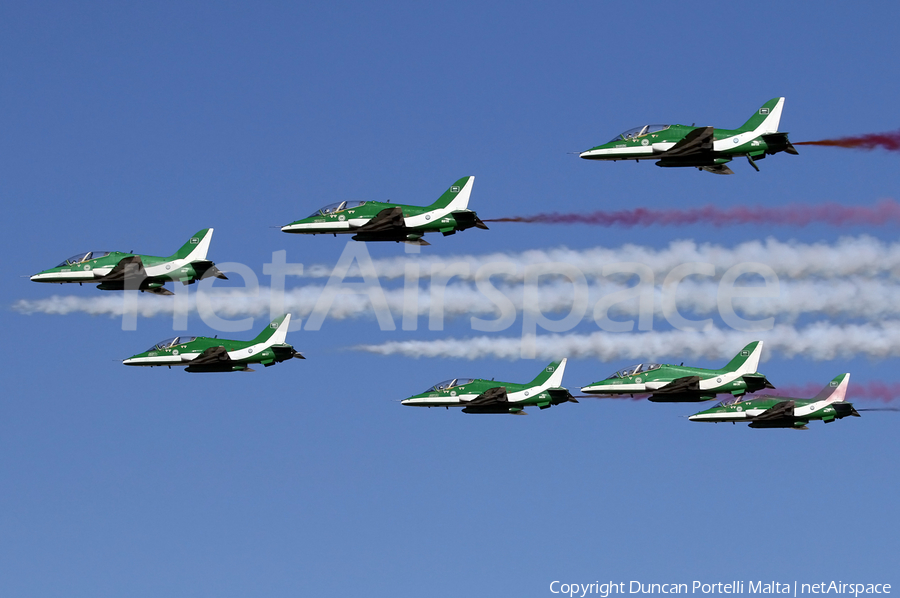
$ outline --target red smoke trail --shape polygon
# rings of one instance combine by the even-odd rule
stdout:
[[[849,206],[831,203],[813,205],[807,204],[790,204],[778,207],[748,206],[721,207],[710,205],[698,208],[678,209],[660,209],[638,208],[632,210],[600,211],[581,213],[544,213],[531,216],[510,217],[483,220],[487,222],[507,222],[561,224],[590,224],[594,225],[628,227],[657,225],[662,226],[677,226],[697,224],[705,224],[719,227],[732,225],[751,224],[802,226],[818,223],[833,225],[866,225],[873,226],[900,223],[900,204],[891,198],[878,201],[874,206]]]
[[[850,402],[857,400],[874,400],[887,403],[900,399],[900,383],[887,383],[879,381],[874,381],[866,383],[853,383],[852,377],[847,392],[846,400]],[[760,396],[764,394],[797,398],[812,398],[822,390],[825,384],[809,383],[801,386],[777,386],[775,390],[769,389],[756,393],[751,396]]]
[[[880,147],[890,151],[900,151],[900,129],[899,131],[888,133],[876,133],[857,136],[815,141],[799,142],[794,142],[793,145],[812,145],[872,150]]]
[[[847,402],[873,400],[890,403],[900,398],[900,383],[887,383],[879,381],[874,381],[866,383],[855,383],[851,380],[846,398]],[[815,397],[823,388],[825,384],[813,383],[808,383],[803,385],[783,386],[777,386],[775,390],[769,389],[745,396],[752,398],[768,395],[805,399]],[[576,395],[576,398],[612,399],[617,400],[646,400],[651,394],[637,394],[633,396],[629,395],[601,396],[595,395]],[[727,398],[728,394],[721,394],[717,400]]]

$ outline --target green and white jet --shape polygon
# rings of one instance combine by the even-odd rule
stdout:
[[[240,341],[205,337],[185,336],[168,339],[156,344],[148,350],[123,360],[123,364],[133,366],[186,366],[186,372],[213,372],[254,371],[248,365],[261,364],[266,367],[294,358],[306,359],[285,341],[291,314],[287,314],[272,321],[257,337],[250,341]]]
[[[713,407],[690,416],[690,421],[711,422],[748,422],[751,428],[780,428],[807,429],[806,424],[812,420],[821,420],[826,423],[849,416],[860,416],[852,404],[845,401],[850,375],[846,373],[836,377],[812,399],[804,399],[766,395],[755,397],[734,398],[723,401]]]
[[[50,283],[99,283],[97,288],[103,290],[137,290],[162,295],[174,295],[163,286],[169,281],[180,281],[186,285],[210,277],[228,279],[213,263],[206,258],[213,232],[212,228],[200,230],[172,256],[161,257],[114,251],[92,251],[81,253],[67,259],[55,267],[29,277],[32,281]]]
[[[463,413],[476,414],[517,414],[526,415],[524,408],[528,406],[538,406],[541,410],[566,402],[579,402],[561,385],[567,359],[550,363],[534,380],[526,384],[507,383],[481,379],[455,378],[438,383],[424,392],[401,401],[402,405],[430,407],[462,407]]]
[[[788,133],[778,131],[785,98],[779,97],[766,102],[744,125],[735,130],[681,125],[645,125],[628,130],[618,135],[609,142],[580,153],[580,157],[589,160],[657,160],[656,165],[662,167],[693,167],[717,174],[734,174],[726,164],[736,157],[745,156],[753,168],[759,171],[756,161],[782,151],[794,155],[799,154],[788,139]]]
[[[581,392],[588,394],[605,396],[650,394],[649,400],[655,402],[697,402],[713,399],[717,394],[728,393],[738,396],[766,388],[774,388],[765,377],[757,371],[764,341],[756,341],[747,345],[723,368],[715,370],[667,364],[645,363],[633,365],[616,372],[604,380],[582,387]]]
[[[353,234],[353,239],[359,241],[390,241],[421,245],[430,245],[422,238],[425,233],[439,232],[446,236],[473,227],[484,229],[488,228],[477,216],[475,212],[467,209],[474,181],[474,175],[458,179],[436,202],[424,207],[376,201],[344,201],[331,204],[320,209],[307,218],[293,222],[281,227],[282,232],[304,234]]]

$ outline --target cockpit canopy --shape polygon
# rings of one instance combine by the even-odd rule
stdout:
[[[186,336],[184,337],[175,337],[164,340],[151,347],[148,351],[152,351],[165,350],[173,347],[177,345],[184,344],[193,341],[197,337],[191,336]]]
[[[444,391],[473,382],[473,379],[459,378],[452,379],[443,381],[426,390],[425,392]]]
[[[637,374],[659,369],[663,364],[651,363],[646,364],[638,364],[630,366],[616,372],[608,377],[607,379],[625,378]]]
[[[614,137],[609,143],[625,140],[628,140],[641,137],[645,135],[668,129],[672,125],[651,124],[653,125],[646,125],[630,129]]]
[[[321,215],[327,215],[343,211],[347,209],[351,209],[359,207],[365,204],[365,201],[344,201],[333,203],[321,208],[309,216],[314,217]]]
[[[713,408],[722,407],[726,407],[737,404],[750,399],[745,395],[740,396],[728,396],[722,400],[717,403]]]
[[[76,265],[92,259],[96,259],[108,256],[112,252],[106,251],[94,251],[75,255],[60,263],[57,267],[63,267],[69,265]]]

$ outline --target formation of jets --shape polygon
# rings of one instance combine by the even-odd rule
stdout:
[[[645,361],[619,370],[607,378],[580,388],[585,397],[646,396],[653,402],[698,402],[714,399],[720,394],[732,395],[711,408],[689,416],[690,421],[748,423],[750,427],[804,429],[811,419],[827,423],[860,413],[846,399],[850,374],[837,375],[819,394],[809,399],[751,394],[774,387],[758,370],[763,341],[749,343],[724,368],[710,369]],[[779,97],[766,102],[744,125],[735,130],[679,125],[645,125],[623,132],[608,143],[581,152],[580,157],[591,160],[653,160],[661,167],[693,167],[718,174],[734,174],[725,164],[743,155],[758,172],[756,161],[779,152],[797,154],[786,133],[778,131],[785,98]],[[376,201],[343,201],[320,208],[310,216],[280,227],[283,232],[299,234],[351,234],[355,241],[389,241],[428,246],[423,235],[437,231],[445,236],[471,228],[488,228],[468,206],[475,178],[469,175],[456,181],[433,204],[418,206]],[[115,251],[83,252],[30,277],[33,282],[96,284],[100,290],[136,290],[161,295],[174,295],[164,285],[171,280],[188,285],[210,277],[227,279],[207,256],[214,229],[202,229],[171,256],[163,257]],[[122,362],[130,366],[181,366],[188,372],[252,371],[251,364],[271,365],[303,356],[285,341],[291,313],[275,319],[252,340],[244,341],[184,335],[162,341]],[[566,358],[549,364],[532,381],[523,384],[454,377],[401,401],[404,406],[459,408],[467,414],[525,414],[525,407],[545,408],[577,400],[562,384]]]
[[[640,365],[621,370],[606,380],[581,388],[586,397],[604,397],[653,393],[649,400],[658,402],[701,401],[712,399],[721,392],[732,395],[711,408],[690,416],[689,421],[722,422],[747,422],[751,428],[778,428],[805,429],[810,420],[820,420],[827,423],[849,416],[860,417],[852,403],[845,401],[850,374],[839,375],[814,398],[804,399],[772,395],[750,396],[746,394],[767,388],[774,388],[765,377],[756,371],[763,343],[756,341],[746,346],[730,363],[720,370],[653,364],[644,371]],[[561,383],[567,359],[549,364],[534,380],[526,384],[516,384],[483,379],[455,378],[436,384],[424,392],[401,401],[403,405],[431,407],[461,407],[465,414],[526,414],[524,407],[535,406],[544,409],[566,402],[579,403]],[[645,379],[641,372],[660,372],[656,377]]]

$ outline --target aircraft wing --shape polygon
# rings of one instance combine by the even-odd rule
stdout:
[[[467,406],[495,406],[502,403],[508,403],[506,387],[495,387],[489,389],[477,397],[466,403]]]
[[[689,133],[671,148],[658,156],[662,159],[692,157],[708,153],[712,151],[714,140],[714,127],[711,126],[695,129]]]
[[[109,273],[99,279],[105,282],[114,283],[119,282],[124,282],[127,280],[142,280],[148,278],[140,256],[131,256],[121,259]]]
[[[512,407],[507,398],[507,392],[505,387],[495,387],[489,389],[477,397],[464,403],[463,413],[472,414],[525,414],[524,410],[518,407]]]
[[[205,350],[197,357],[190,362],[192,366],[203,365],[224,365],[232,361],[227,351],[224,346],[217,346],[215,347],[211,347]]]
[[[795,405],[795,401],[787,400],[776,404],[754,418],[754,421],[763,421],[761,422],[789,419],[793,419]]]
[[[401,207],[395,207],[393,208],[386,208],[377,213],[375,217],[362,226],[355,230],[361,233],[380,233],[401,231],[405,229],[405,224]]]
[[[700,382],[700,376],[688,376],[675,379],[668,384],[654,391],[649,399],[654,402],[671,402],[696,400],[700,393],[699,380]]]

